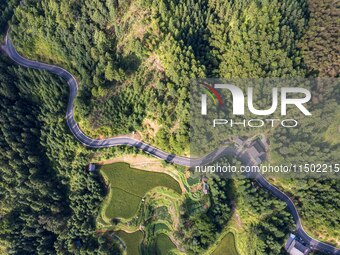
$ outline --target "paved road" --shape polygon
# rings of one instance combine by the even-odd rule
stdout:
[[[168,162],[184,166],[190,166],[201,165],[208,162],[211,162],[222,155],[235,156],[244,162],[248,162],[248,157],[247,153],[240,153],[234,148],[221,148],[216,150],[202,158],[193,159],[182,157],[167,153],[157,148],[132,138],[123,136],[105,139],[94,139],[84,134],[80,129],[74,118],[74,100],[77,95],[78,88],[78,84],[75,78],[66,70],[60,67],[26,59],[18,54],[8,36],[6,36],[5,45],[1,47],[13,61],[22,66],[40,70],[46,70],[61,77],[66,80],[69,86],[70,93],[68,103],[66,117],[67,123],[74,137],[85,146],[93,148],[102,148],[122,145],[133,146],[155,157],[168,161]],[[320,251],[327,254],[335,254],[340,255],[340,250],[332,246],[314,239],[307,234],[303,229],[297,209],[291,199],[284,193],[271,184],[261,175],[259,174],[252,177],[264,188],[271,192],[274,196],[285,202],[295,221],[296,225],[296,230],[299,236],[308,244],[316,250]]]
[[[257,175],[255,178],[258,183],[263,187],[269,191],[276,197],[285,202],[286,202],[288,208],[291,213],[296,224],[296,228],[297,236],[299,237],[307,244],[313,249],[328,254],[340,254],[340,250],[335,247],[320,241],[314,239],[307,234],[303,228],[299,214],[293,202],[285,193],[281,191],[277,188],[269,183],[262,175]]]

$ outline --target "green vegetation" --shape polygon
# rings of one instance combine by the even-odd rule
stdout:
[[[217,247],[213,252],[212,255],[238,255],[235,245],[235,238],[233,234],[229,232],[221,239]]]
[[[103,198],[104,193],[97,176],[93,174],[88,174],[84,170],[90,152],[75,141],[64,121],[67,98],[67,85],[62,81],[42,72],[14,67],[4,61],[1,55],[0,64],[0,108],[1,112],[0,139],[1,148],[0,152],[1,170],[0,180],[1,208],[0,237],[9,243],[7,253],[19,253],[23,254],[36,253],[62,254],[75,253],[79,250],[83,252],[104,254],[109,250],[97,242],[99,237],[95,235],[95,228],[94,219],[98,213],[98,209]],[[80,242],[81,246],[74,245]]]
[[[80,93],[75,103],[77,120],[84,131],[95,138],[136,132],[143,140],[172,153],[185,154],[189,152],[189,80],[199,77],[246,78],[269,77],[339,77],[338,44],[339,32],[336,2],[331,0],[250,0],[229,1],[225,0],[135,0],[96,0],[92,1],[44,0],[38,1],[0,0],[0,31],[3,35],[10,19],[11,37],[16,47],[27,57],[57,64],[69,70],[79,81]],[[175,245],[187,254],[199,254],[208,250],[232,221],[237,221],[234,235],[238,250],[256,254],[284,254],[283,245],[288,233],[293,231],[293,222],[283,203],[273,198],[252,180],[226,180],[215,177],[208,180],[211,192],[204,196],[199,188],[199,180],[188,180],[194,186],[188,193],[182,194],[179,184],[171,177],[165,174],[138,171],[123,164],[103,167],[102,172],[111,188],[104,203],[104,188],[97,173],[87,173],[84,168],[92,158],[114,156],[122,152],[123,148],[108,148],[101,151],[86,149],[73,138],[65,122],[65,113],[68,93],[66,82],[47,73],[15,67],[2,55],[0,62],[0,213],[0,250],[12,254],[121,254],[119,244],[108,235],[96,230],[99,225],[96,221],[102,203],[105,218],[121,217],[125,220],[101,224],[111,230],[126,229],[136,231],[142,225],[145,232],[118,232],[128,247],[128,254],[138,254],[144,250],[152,254],[156,245],[164,253],[172,246],[168,240],[180,240]],[[333,114],[340,101],[340,85],[333,82],[318,80],[311,88],[313,96],[310,108],[313,113],[313,119],[304,118],[299,129],[276,129],[271,138],[271,149],[276,163],[339,162],[340,150],[337,116]],[[276,180],[277,184],[290,193],[298,206],[306,229],[319,238],[335,243],[339,241],[339,181],[319,179],[297,180]],[[135,154],[135,149],[124,149]],[[147,192],[156,187],[155,192]]]
[[[208,183],[210,191],[208,196],[203,197],[201,200],[192,200],[191,198],[187,197],[183,205],[183,209],[184,213],[181,219],[183,226],[181,232],[181,239],[182,237],[187,250],[193,253],[200,253],[209,247],[216,240],[217,236],[222,230],[230,218],[231,214],[231,207],[232,181],[218,178],[211,178]]]
[[[181,189],[177,181],[168,175],[166,174],[144,171],[132,168],[127,163],[116,163],[109,165],[105,165],[100,169],[101,173],[108,184],[110,188],[108,198],[104,203],[103,208],[105,216],[110,219],[119,217],[124,218],[131,218],[135,214],[142,199],[146,193],[156,187],[166,187],[173,190],[179,194],[181,194]]]
[[[216,60],[217,67],[214,71],[222,78],[236,78],[240,77],[245,78],[272,77],[291,77],[304,75],[300,52],[297,46],[299,40],[303,34],[307,20],[306,15],[307,10],[305,1],[275,1],[238,1],[235,3],[228,1],[210,1],[212,13],[209,20],[208,25],[211,35],[210,44],[212,47],[212,55]]]
[[[168,236],[163,234],[161,234],[157,236],[156,241],[156,248],[155,253],[158,255],[167,255],[169,251],[176,248],[176,247],[172,242]]]
[[[137,211],[142,198],[123,190],[121,190],[117,188],[111,188],[109,192],[111,193],[108,196],[108,201],[105,201],[105,205],[103,205],[104,211],[105,209],[105,217],[109,219],[121,217],[122,218],[130,218],[134,216]]]
[[[335,111],[338,113],[331,122],[325,133],[325,141],[332,145],[335,145],[340,144],[340,106],[338,110]]]
[[[243,240],[247,243],[241,243],[236,240],[238,250],[241,251],[247,252],[251,250],[250,254],[286,254],[283,248],[288,234],[294,230],[294,222],[291,215],[286,209],[285,203],[274,198],[259,186],[252,180],[245,179],[243,180],[234,180],[235,189],[237,201],[237,206],[240,220],[242,223],[237,223],[238,225],[242,224],[242,227],[238,226],[235,232],[247,231],[247,237]]]
[[[6,32],[5,30],[7,27],[7,23],[11,18],[13,14],[15,8],[20,2],[20,0],[1,0],[0,3],[0,11],[1,9],[0,16],[0,33],[1,35]]]
[[[337,3],[331,0],[308,0],[309,17],[308,28],[300,44],[301,44],[304,61],[308,68],[309,75],[321,77],[339,77],[340,72],[339,53],[339,40],[340,32],[338,24],[340,15]]]
[[[116,233],[119,238],[123,241],[126,247],[126,249],[127,255],[137,255],[141,254],[141,246],[140,248],[143,238],[143,232],[141,231],[137,231],[133,233],[127,233],[123,231],[120,231]]]
[[[114,164],[102,166],[100,170],[106,182],[110,188],[108,196],[102,206],[101,213],[97,219],[97,227],[101,229],[98,231],[108,233],[113,230],[117,232],[134,232],[142,228],[144,235],[143,240],[140,245],[141,254],[154,254],[156,250],[163,253],[172,248],[177,248],[170,240],[169,235],[173,236],[176,232],[178,228],[179,206],[184,196],[178,182],[167,174],[163,173],[140,170],[132,168],[127,163],[114,163]]]
[[[322,179],[282,180],[278,180],[278,185],[282,187],[282,189],[291,194],[296,204],[299,205],[300,214],[303,220],[303,223],[307,232],[319,239],[336,245],[339,240],[340,235],[339,224],[340,214],[339,210],[334,210],[334,207],[339,206],[340,200],[340,195],[338,191],[340,183],[339,179]],[[319,215],[319,217],[314,217],[314,215]]]
[[[291,164],[303,165],[307,163],[314,164],[323,164],[332,165],[337,164],[340,160],[340,149],[339,117],[338,119],[340,87],[338,81],[330,79],[324,79],[318,81],[316,85],[313,103],[310,107],[313,117],[301,119],[299,129],[291,129],[277,128],[271,139],[271,150],[275,157],[275,164]],[[303,177],[299,180],[293,179],[286,180],[277,175],[276,180],[279,186],[282,186],[285,191],[289,193],[296,202],[305,227],[310,234],[322,240],[336,244],[339,240],[339,210],[333,210],[340,206],[339,180],[330,173],[324,174],[314,174],[306,179],[307,173],[302,173],[297,176]]]
[[[15,45],[24,53],[33,58],[38,58],[65,66],[77,77],[81,84],[80,93],[76,103],[76,114],[82,129],[92,136],[109,136],[137,131],[149,142],[177,154],[188,152],[189,83],[191,79],[199,77],[277,77],[302,76],[306,73],[303,68],[301,53],[297,45],[304,32],[307,21],[307,6],[305,1],[245,1],[240,1],[236,4],[227,1],[199,0],[175,1],[163,0],[158,3],[149,0],[127,1],[97,1],[89,3],[85,0],[78,1],[74,4],[64,0],[60,2],[45,0],[38,2],[28,2],[15,8],[15,17],[12,22],[12,35]],[[148,118],[157,128],[152,136],[147,132],[149,125],[143,121]],[[39,12],[39,20],[33,18]]]
[[[312,163],[321,163],[334,164],[340,161],[340,146],[335,141],[340,138],[340,133],[336,133],[337,120],[339,105],[339,91],[340,87],[338,81],[330,79],[322,79],[316,85],[313,103],[309,107],[313,117],[311,118],[306,117],[299,120],[299,128],[293,129],[288,129],[281,127],[276,128],[274,133],[271,139],[273,144],[273,150],[282,157],[282,161],[286,164],[291,163],[299,164]],[[328,139],[331,131],[334,136],[332,140]]]

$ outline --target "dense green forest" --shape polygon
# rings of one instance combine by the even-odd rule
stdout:
[[[339,53],[340,47],[338,42],[340,34],[339,27],[339,18],[340,14],[339,5],[336,1],[326,0],[319,1],[315,0],[309,0],[309,21],[308,30],[304,33],[303,40],[299,43],[302,49],[304,61],[308,69],[309,75],[312,75],[320,77],[339,77],[340,70],[339,63]]]
[[[284,249],[284,244],[289,233],[293,232],[294,228],[294,222],[291,215],[285,208],[285,203],[274,198],[260,187],[256,185],[253,181],[245,179],[246,180],[237,180],[235,181],[237,189],[236,194],[238,195],[239,207],[243,207],[244,218],[260,218],[259,222],[251,224],[253,233],[258,237],[258,239],[254,248],[254,254],[268,254],[272,255],[277,254],[284,254],[288,253]]]
[[[319,67],[330,71],[320,71],[336,77],[339,72],[336,59],[338,50],[336,40],[338,34],[335,17],[337,17],[336,6],[329,1],[320,4],[316,1],[236,1],[171,1],[163,0],[159,2],[141,0],[133,1],[80,1],[76,3],[65,1],[26,1],[16,8],[12,24],[12,37],[15,44],[25,55],[61,65],[68,68],[80,80],[81,88],[76,104],[76,115],[81,127],[89,134],[102,137],[136,132],[146,141],[179,154],[188,153],[189,87],[191,79],[202,77],[238,78],[277,77],[300,77],[317,74],[315,61],[322,61],[326,67]],[[318,15],[322,10],[329,15]],[[320,47],[328,51],[320,53]],[[319,55],[325,56],[321,60]]]
[[[189,86],[191,79],[207,77],[235,78],[282,77],[339,77],[339,30],[338,26],[339,8],[332,0],[235,1],[219,0],[163,0],[159,1],[143,0],[132,1],[114,0],[77,1],[55,0],[9,0],[0,0],[0,32],[4,35],[9,21],[13,43],[23,55],[62,66],[74,74],[80,84],[80,93],[76,102],[76,117],[82,129],[91,136],[104,137],[135,132],[144,140],[170,152],[186,155],[189,151]],[[93,152],[82,147],[69,132],[64,118],[68,92],[65,82],[49,74],[13,66],[5,56],[1,54],[0,65],[0,240],[0,250],[5,249],[12,254],[120,254],[119,245],[96,233],[95,219],[104,196],[103,187],[97,175],[84,171]],[[284,205],[272,197],[250,180],[225,180],[210,179],[212,205],[207,213],[198,212],[182,215],[181,224],[190,223],[190,229],[179,233],[188,252],[201,253],[211,245],[232,215],[232,203],[243,209],[243,217],[255,218],[251,228],[257,239],[255,254],[284,254],[282,249],[286,235],[294,229],[291,217],[284,209]],[[323,97],[313,97],[313,110],[320,121],[316,124],[307,120],[302,123],[305,130],[286,131],[279,128],[271,138],[275,159],[284,161],[319,160],[326,162],[339,158],[340,139],[336,129],[340,122],[332,122],[330,116],[339,105],[340,87],[335,83],[331,86],[320,81],[313,89]],[[339,234],[339,180],[289,180],[289,184],[277,183],[293,194],[309,231],[323,233],[320,237],[329,240]],[[107,152],[116,155],[114,149]]]
[[[1,68],[0,87],[1,100],[0,137],[1,149],[1,183],[0,187],[1,201],[1,239],[8,242],[8,252],[18,254],[74,254],[77,249],[76,243],[81,241],[80,251],[97,253],[109,249],[98,243],[94,224],[100,202],[103,198],[104,193],[97,176],[86,173],[85,167],[89,153],[80,146],[69,133],[64,120],[64,114],[67,95],[64,82],[45,73],[13,67],[1,57],[0,68]]]
[[[236,202],[238,208],[242,208],[242,218],[250,221],[251,223],[245,223],[255,237],[250,237],[247,250],[248,254],[286,254],[283,248],[287,236],[294,228],[294,222],[289,212],[285,210],[285,204],[277,200],[261,188],[257,186],[255,182],[247,179],[236,181],[213,177],[209,181],[211,204],[208,211],[202,211],[202,205],[189,199],[183,204],[186,208],[185,213],[182,218],[182,230],[178,235],[179,239],[183,241],[188,254],[203,254],[206,249],[215,242],[221,232],[230,220],[234,209],[232,204]],[[254,218],[261,219],[259,222],[251,222]]]
[[[108,136],[138,131],[145,140],[177,153],[188,152],[189,83],[191,79],[199,77],[275,77],[304,76],[305,71],[300,50],[297,46],[306,27],[308,10],[306,2],[290,1],[240,1],[236,3],[225,1],[157,1],[137,1],[77,1],[77,3],[45,1],[27,1],[16,9],[12,24],[12,35],[15,45],[27,56],[53,62],[64,66],[77,76],[81,84],[81,89],[76,106],[76,113],[82,129],[95,136]],[[156,127],[153,134],[148,133],[145,118]]]

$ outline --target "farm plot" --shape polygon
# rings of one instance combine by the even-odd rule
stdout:
[[[233,233],[230,232],[226,234],[222,239],[215,250],[213,251],[212,255],[238,255],[237,250],[235,244],[235,238]]]
[[[134,216],[138,209],[142,199],[147,192],[157,187],[165,187],[170,189],[179,194],[182,192],[179,183],[169,175],[161,173],[151,172],[131,168],[127,163],[113,163],[115,164],[105,165],[101,167],[100,171],[110,189],[109,194],[103,205],[102,210],[103,215],[105,219],[120,218],[130,218]]]
[[[120,231],[116,232],[116,234],[124,243],[126,247],[126,251],[127,255],[137,255],[141,254],[141,246],[140,248],[143,238],[143,234],[141,231],[137,231],[133,233],[128,233],[123,231]]]
[[[167,255],[169,251],[176,248],[176,247],[167,235],[163,234],[161,234],[157,236],[156,243],[156,254],[159,255]]]

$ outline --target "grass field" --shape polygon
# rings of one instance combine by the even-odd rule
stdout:
[[[141,197],[131,194],[123,190],[116,188],[112,188],[110,189],[109,200],[110,201],[107,205],[106,210],[106,217],[111,218],[119,217],[128,218],[132,217],[138,209],[139,204],[141,200]],[[110,196],[115,196],[113,197]]]
[[[326,132],[325,133],[325,138],[326,142],[328,142],[332,145],[340,144],[340,112],[337,112],[339,113],[335,116],[334,117],[333,123],[330,124]]]
[[[126,246],[127,255],[140,255],[141,253],[141,251],[140,246],[143,239],[143,234],[141,231],[137,231],[133,233],[129,233],[122,231],[118,231],[116,234],[118,237],[122,239]]]
[[[105,165],[101,167],[100,171],[106,181],[109,185],[110,189],[108,197],[103,204],[104,216],[109,219],[121,217],[122,218],[132,218],[137,211],[142,198],[147,192],[156,187],[166,187],[171,189],[181,195],[181,189],[178,182],[167,174],[144,171],[132,168],[127,163],[113,163],[115,164]]]
[[[164,234],[161,234],[157,236],[156,245],[156,254],[159,255],[167,255],[169,251],[177,247],[172,243],[172,242],[168,236]]]
[[[238,255],[235,245],[235,241],[234,234],[230,232],[226,234],[222,239],[215,250],[213,251],[212,255]]]
[[[156,233],[159,231],[168,230],[169,230],[168,226],[166,224],[162,223],[158,223],[154,225],[154,229],[153,232]]]

